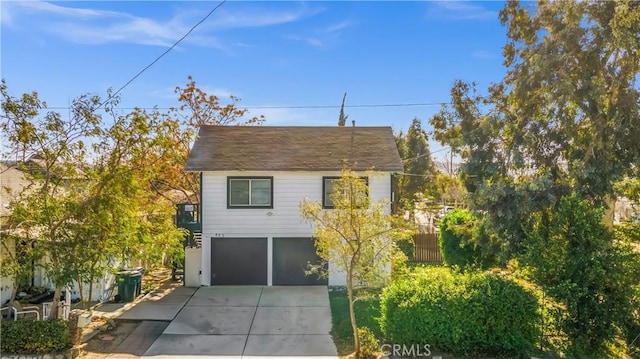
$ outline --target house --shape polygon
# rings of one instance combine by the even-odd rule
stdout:
[[[391,173],[404,171],[391,127],[314,127],[202,126],[184,170],[201,173],[201,195],[200,212],[202,224],[201,285],[255,284],[260,285],[345,285],[344,277],[336,274],[324,280],[304,273],[308,263],[318,261],[312,237],[313,227],[301,218],[300,205],[304,200],[321,201],[329,209],[332,184],[339,176],[345,164],[352,170],[364,176],[368,170],[376,171],[368,177],[369,192],[372,202],[391,198]]]

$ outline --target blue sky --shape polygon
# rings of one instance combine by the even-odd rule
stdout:
[[[265,125],[336,125],[342,94],[347,91],[347,106],[363,105],[429,104],[449,101],[449,89],[456,79],[478,82],[480,90],[500,80],[504,73],[501,54],[506,32],[497,15],[504,2],[417,1],[413,2],[233,1],[225,3],[182,42],[121,92],[121,107],[153,107],[166,108],[177,104],[174,88],[186,84],[188,74],[192,75],[200,88],[225,100],[230,94],[243,98],[239,105],[249,107],[252,115],[266,115]],[[169,47],[207,14],[219,2],[151,1],[75,2],[1,1],[1,74],[14,96],[35,90],[50,107],[66,107],[73,98],[85,93],[105,95],[108,88],[118,89]],[[440,109],[439,105],[421,106],[347,107],[346,114],[360,126],[392,126],[395,131],[405,131],[414,117],[420,118],[428,131],[428,119]],[[432,142],[432,152],[442,147]],[[307,108],[328,105],[336,108]]]

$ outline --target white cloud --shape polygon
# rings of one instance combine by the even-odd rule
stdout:
[[[240,11],[234,11],[223,9],[219,10],[216,14],[216,19],[212,23],[212,27],[219,28],[235,28],[258,27],[269,26],[294,22],[317,14],[323,10],[319,9],[311,9],[304,7],[299,9],[282,11],[279,12],[270,10],[267,8],[245,8]]]
[[[296,35],[286,35],[285,37],[286,39],[296,41],[303,42],[309,45],[316,47],[323,47],[324,43],[321,39],[313,37],[309,37]]]
[[[185,34],[205,13],[192,10],[178,12],[167,20],[136,16],[123,12],[68,7],[41,1],[26,1],[22,2],[2,2],[2,24],[18,27],[23,18],[37,16],[41,17],[43,21],[31,21],[40,25],[40,29],[72,42],[92,45],[118,42],[167,47],[171,45]],[[226,46],[216,37],[212,35],[213,30],[225,28],[257,27],[274,25],[297,21],[305,17],[314,15],[321,10],[302,7],[292,10],[273,11],[268,9],[246,8],[232,11],[223,7],[215,13],[184,41],[189,43],[226,50]]]
[[[340,31],[341,30],[349,27],[353,25],[353,22],[349,20],[343,20],[341,22],[327,26],[326,28],[321,30],[321,32],[327,33],[331,33]]]
[[[428,12],[431,17],[443,17],[448,19],[463,20],[472,20],[497,19],[497,13],[486,9],[476,3],[464,1],[458,1],[451,0],[447,1],[438,1],[431,3],[431,5]]]

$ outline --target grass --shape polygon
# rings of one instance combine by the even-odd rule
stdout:
[[[329,293],[333,324],[331,333],[340,356],[346,356],[352,353],[354,348],[353,333],[351,325],[348,301],[346,290],[334,290]],[[367,298],[355,301],[355,314],[358,327],[368,327],[378,338],[382,338],[382,334],[377,319],[380,315],[380,305],[377,292],[367,291],[369,292],[362,291],[356,294],[363,295]]]

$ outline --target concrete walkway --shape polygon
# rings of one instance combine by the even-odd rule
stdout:
[[[143,335],[139,340],[131,338],[121,344],[133,345],[130,349],[118,348],[119,353],[128,352],[136,357],[141,354],[135,350],[135,343],[141,343],[138,348],[148,348],[142,357],[166,358],[175,357],[222,358],[278,358],[286,356],[290,359],[312,357],[317,359],[328,358],[337,359],[337,351],[329,333],[331,329],[331,316],[327,288],[322,286],[273,287],[254,286],[219,286],[194,288],[177,287],[168,293],[151,293],[141,301],[129,307],[112,310],[112,317],[134,320],[172,320],[166,328],[149,347],[141,344],[151,336],[143,332],[132,332],[132,337]]]

